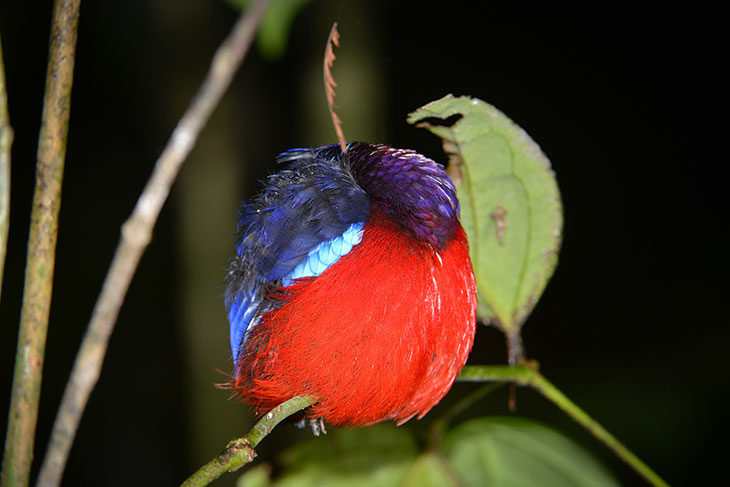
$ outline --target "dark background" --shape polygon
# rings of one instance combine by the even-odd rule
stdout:
[[[100,382],[91,398],[67,468],[65,485],[169,485],[178,483],[248,427],[247,411],[212,386],[228,368],[227,327],[221,295],[225,261],[231,253],[236,203],[252,194],[256,181],[272,169],[274,155],[291,147],[332,144],[320,78],[322,49],[332,21],[339,20],[343,46],[337,53],[338,103],[348,137],[416,149],[438,160],[446,160],[435,137],[405,124],[409,112],[448,93],[476,96],[498,107],[537,140],[554,165],[565,206],[565,234],[557,272],[523,331],[528,355],[540,361],[544,374],[673,485],[704,485],[719,471],[730,430],[727,357],[730,332],[720,306],[728,289],[724,210],[728,131],[727,35],[721,29],[718,13],[699,1],[679,6],[625,2],[584,2],[591,5],[451,1],[431,8],[409,2],[367,1],[311,1],[293,21],[288,51],[276,61],[252,51],[180,176],[133,282],[111,343]],[[86,2],[82,5],[52,309],[39,420],[34,475],[43,454],[63,388],[124,221],[128,217],[157,156],[208,67],[210,56],[237,16],[222,2],[198,0],[185,2]],[[18,323],[52,2],[2,2],[0,20],[11,120],[14,129],[11,232],[0,306],[0,392],[0,434],[4,434]],[[568,433],[616,471],[624,485],[642,485],[641,480],[552,405],[528,390],[518,394],[518,413],[542,420]],[[471,363],[504,363],[503,338],[493,329],[480,328]],[[277,447],[307,436],[284,425],[259,450],[264,461],[274,458]],[[506,414],[505,395],[500,393],[471,409],[470,414]],[[457,384],[452,395],[463,394],[470,386]]]

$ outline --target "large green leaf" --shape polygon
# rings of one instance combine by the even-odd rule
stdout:
[[[456,184],[461,207],[461,221],[468,235],[479,295],[479,314],[509,335],[518,335],[523,323],[536,304],[556,266],[562,228],[562,209],[558,187],[549,161],[534,141],[520,128],[496,108],[478,99],[448,95],[409,114],[408,122],[425,128],[441,138],[445,150],[450,156],[449,171]],[[443,120],[442,124],[428,123],[435,119]],[[454,116],[460,117],[451,124]]]
[[[511,417],[491,417],[471,420],[458,426],[446,436],[443,447],[450,465],[466,486],[495,487],[534,487],[603,487],[619,485],[606,469],[574,442],[556,431],[531,420]]]

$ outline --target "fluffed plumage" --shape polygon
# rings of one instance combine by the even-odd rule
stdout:
[[[476,292],[466,236],[458,220],[458,204],[454,187],[442,166],[416,152],[372,144],[351,143],[345,155],[337,145],[288,151],[277,158],[285,168],[266,180],[264,190],[240,211],[237,254],[229,266],[226,294],[234,368],[230,387],[260,415],[293,396],[310,395],[318,400],[306,413],[310,418],[323,419],[335,425],[368,425],[389,419],[402,423],[415,416],[422,417],[445,395],[469,355],[475,332]]]

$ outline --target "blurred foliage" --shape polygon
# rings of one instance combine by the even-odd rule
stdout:
[[[446,434],[442,448],[436,451],[420,449],[411,429],[399,428],[390,423],[359,430],[338,429],[325,437],[314,438],[291,447],[282,453],[283,474],[271,479],[267,465],[257,466],[245,472],[239,479],[238,487],[299,487],[315,485],[322,487],[346,485],[350,487],[391,486],[496,486],[593,487],[618,485],[612,476],[595,460],[571,440],[555,430],[529,419],[519,418],[491,417],[467,421]]]
[[[257,46],[262,56],[270,60],[278,60],[284,55],[288,42],[290,34],[291,26],[297,14],[311,0],[272,0],[267,13],[257,33]],[[226,2],[236,9],[241,10],[248,7],[254,0],[226,0]]]

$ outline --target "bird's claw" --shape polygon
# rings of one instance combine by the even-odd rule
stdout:
[[[310,418],[309,423],[312,430],[314,436],[320,436],[320,434],[327,434],[327,430],[326,430],[323,418]]]
[[[327,432],[323,418],[309,418],[307,421],[307,418],[302,418],[294,423],[295,427],[302,429],[306,426],[307,422],[308,421],[314,435],[315,436],[320,436],[320,434],[327,434]]]

